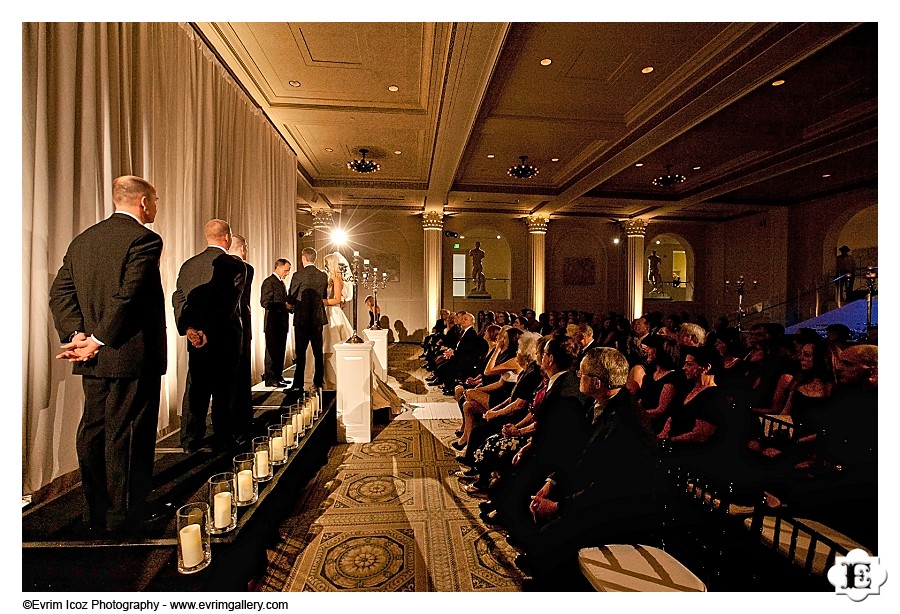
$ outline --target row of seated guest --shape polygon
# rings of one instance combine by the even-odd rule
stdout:
[[[604,382],[608,390],[622,388],[615,398],[637,397],[630,427],[666,444],[666,461],[736,486],[736,492],[756,499],[762,490],[779,494],[798,510],[841,531],[874,550],[877,541],[875,472],[877,420],[877,346],[852,346],[841,353],[836,363],[837,384],[830,383],[825,356],[827,345],[803,332],[784,348],[796,347],[796,371],[789,374],[784,392],[783,412],[809,414],[797,421],[798,436],[815,432],[805,450],[791,450],[777,463],[753,451],[756,419],[749,399],[756,393],[761,369],[740,358],[745,353],[738,333],[723,326],[707,337],[702,327],[682,325],[674,332],[661,326],[655,335],[643,334],[644,362],[633,368],[619,351],[613,354],[625,375]],[[584,486],[585,475],[577,471],[591,442],[598,445],[583,421],[593,422],[575,385],[578,381],[571,372],[579,353],[579,341],[556,336],[538,346],[546,350],[539,360],[544,379],[535,388],[525,416],[518,413],[491,425],[492,419],[475,416],[467,442],[466,453],[456,458],[465,466],[457,475],[472,496],[491,499],[481,503],[485,521],[504,523],[515,541],[530,554],[541,553],[539,565],[573,559],[574,545],[597,545],[638,527],[633,521],[618,525],[606,515],[570,516],[564,513],[569,507],[561,484]],[[617,463],[615,476],[609,476],[594,466],[596,481],[625,475],[633,482],[639,479],[627,463]],[[582,361],[582,376],[593,377],[596,372],[585,359],[613,349],[602,348],[588,351]],[[751,352],[765,342],[767,330],[751,335]],[[541,492],[548,471],[553,473],[551,490]],[[786,364],[793,364],[790,353],[779,351]],[[834,391],[830,401],[809,402],[808,398],[828,400],[828,391]],[[566,524],[552,523],[556,513]],[[527,502],[537,500],[535,511]],[[649,491],[633,495],[649,497]]]
[[[425,357],[427,363],[423,366],[433,373],[426,381],[431,385],[440,385],[444,393],[452,396],[455,385],[477,374],[477,368],[489,349],[488,342],[474,329],[475,317],[470,313],[462,311],[456,313],[438,342],[434,346],[433,350]]]

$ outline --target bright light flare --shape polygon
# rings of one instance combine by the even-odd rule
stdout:
[[[338,245],[345,245],[348,240],[348,236],[346,231],[340,228],[334,228],[331,232],[331,243]]]

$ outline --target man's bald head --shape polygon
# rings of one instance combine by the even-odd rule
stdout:
[[[227,249],[231,248],[232,236],[230,226],[226,221],[219,219],[213,219],[206,223],[204,230],[204,234],[208,245],[217,245]]]
[[[156,190],[152,184],[141,177],[127,175],[114,178],[112,189],[113,202],[116,210],[130,213],[139,219],[145,224],[154,222],[156,216],[158,199]]]
[[[234,234],[232,237],[232,244],[228,251],[229,253],[239,257],[246,262],[248,258],[248,250],[247,243],[244,237],[240,235]]]
[[[859,384],[868,388],[877,388],[878,360],[878,346],[861,344],[848,347],[841,352],[836,362],[835,375],[839,383],[846,384]]]

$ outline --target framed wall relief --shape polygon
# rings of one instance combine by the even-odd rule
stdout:
[[[588,257],[564,257],[563,262],[563,285],[578,286],[587,286],[595,284],[595,272],[596,267],[594,258]]]
[[[400,259],[399,255],[395,254],[373,251],[370,258],[373,266],[377,267],[380,272],[386,272],[388,275],[387,280],[391,282],[400,282],[399,274],[400,270]]]

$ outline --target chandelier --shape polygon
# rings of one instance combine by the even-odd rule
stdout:
[[[369,150],[364,148],[359,150],[362,159],[355,159],[347,163],[348,168],[356,172],[365,174],[368,173],[376,172],[380,169],[380,165],[370,160],[365,159]]]
[[[539,173],[539,169],[532,165],[526,163],[528,157],[523,155],[518,157],[521,161],[520,164],[513,166],[508,169],[508,176],[520,179],[528,179],[535,176]]]
[[[672,174],[671,171],[672,165],[666,165],[666,174],[652,180],[652,184],[659,187],[667,188],[672,187],[677,184],[682,183],[686,180],[685,176],[678,174]]]

